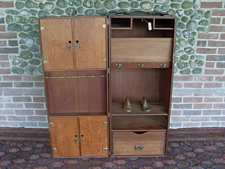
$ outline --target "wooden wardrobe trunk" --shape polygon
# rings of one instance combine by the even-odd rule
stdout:
[[[48,112],[52,151],[54,157],[75,157],[86,156],[91,157],[126,156],[159,156],[165,154],[167,147],[167,134],[170,115],[171,89],[172,75],[175,21],[173,17],[167,15],[153,16],[146,15],[142,16],[112,16],[108,17],[96,16],[56,17],[51,17],[40,19],[41,42]],[[128,111],[127,105],[130,106]]]

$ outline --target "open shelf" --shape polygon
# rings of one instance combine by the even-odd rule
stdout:
[[[135,116],[144,115],[148,116],[161,115],[167,116],[168,114],[165,107],[159,104],[150,104],[150,112],[146,112],[141,109],[141,104],[137,102],[135,103],[132,102],[132,111],[130,112],[126,112],[123,107],[123,104],[119,102],[113,102],[112,105],[111,110],[112,116]]]
[[[120,130],[127,131],[141,131],[158,130],[167,129],[167,116],[122,116],[124,117],[118,116],[113,116],[112,119],[111,124],[112,122],[112,130],[115,131],[122,131]]]
[[[119,18],[115,17],[117,18],[111,18],[111,29],[115,29],[122,30],[120,29],[124,30],[122,29],[128,30],[132,29],[132,18]]]
[[[154,20],[154,28],[152,29],[159,30],[173,30],[174,28],[175,21],[174,19],[162,18],[158,18]]]
[[[112,38],[111,41],[111,61],[114,62],[127,62],[134,63],[139,62],[143,63],[150,62],[165,62],[167,63],[171,61],[172,49],[172,42],[173,42],[172,38]]]

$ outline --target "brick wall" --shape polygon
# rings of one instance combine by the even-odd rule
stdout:
[[[47,127],[47,113],[45,103],[44,91],[43,84],[43,76],[17,75],[11,73],[10,64],[10,57],[17,54],[19,49],[18,44],[17,33],[10,32],[6,32],[5,18],[1,16],[0,23],[0,127]],[[1,10],[8,8],[14,7],[14,2],[0,2],[0,15],[2,15]]]
[[[225,76],[224,72],[225,64],[225,2],[220,1],[206,2],[201,1],[201,8],[208,9],[212,12],[211,23],[209,32],[199,33],[197,44],[197,53],[203,55],[206,60],[203,73],[199,75],[180,75],[176,74],[174,78],[173,98],[171,122],[171,128],[196,127],[225,127]],[[0,127],[47,127],[47,114],[45,102],[43,82],[43,76],[17,75],[11,73],[10,64],[10,57],[17,55],[19,50],[18,45],[17,33],[9,32],[11,33],[5,31],[5,18],[1,16],[0,23]],[[14,3],[10,2],[0,2],[0,14],[2,16],[1,9],[14,7]]]
[[[225,127],[225,76],[224,72],[225,68],[225,3],[221,1],[201,1],[201,8],[211,10],[211,14],[212,12],[210,27],[208,32],[200,33],[198,34],[197,47],[197,53],[204,55],[206,61],[204,67],[204,72],[200,75],[175,75],[174,79],[173,100],[173,107],[171,121],[171,128],[202,127]]]

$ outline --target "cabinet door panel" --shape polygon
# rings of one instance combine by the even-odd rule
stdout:
[[[73,59],[73,50],[71,46],[72,44],[72,36],[71,19],[59,18],[61,19],[51,18],[49,19],[43,19],[40,21],[41,27],[41,38],[42,50],[42,54],[44,58],[44,67],[45,71],[56,70],[65,70],[74,69]]]
[[[55,77],[53,78],[51,77],[46,79],[46,89],[48,110],[50,114],[58,114],[62,113],[64,114],[69,113],[73,113],[79,110],[77,105],[78,103],[78,100],[76,96],[76,92],[77,88],[76,83],[77,80],[76,79],[68,78],[59,78]]]
[[[84,113],[104,113],[105,115],[106,109],[106,85],[106,78],[104,77],[89,77],[85,78],[81,78],[77,80],[78,89],[77,92],[78,102],[79,100],[78,106],[79,112]]]
[[[80,156],[80,148],[79,141],[77,141],[75,140],[79,138],[79,131],[78,122],[78,118],[74,117],[66,117],[63,116],[59,117],[49,117],[50,128],[51,142],[53,150],[53,156],[56,157],[73,157]]]
[[[105,116],[80,116],[79,119],[80,127],[81,147],[81,155],[86,156],[108,156],[108,128],[107,117]]]
[[[76,68],[81,70],[88,69],[105,69],[106,67],[107,45],[106,34],[107,36],[106,18],[104,17],[76,17],[78,18],[74,18],[73,22],[74,26],[73,25],[74,31],[74,42],[79,41],[79,48],[75,48],[76,53],[75,58],[76,56]]]

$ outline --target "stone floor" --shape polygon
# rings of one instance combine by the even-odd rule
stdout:
[[[96,159],[89,159],[85,158],[77,159],[53,159],[50,154],[50,148],[49,143],[45,142],[25,141],[0,141],[0,169],[57,169],[225,169],[225,140],[209,140],[207,141],[173,141],[169,143],[169,147],[167,156],[163,157],[141,158],[118,158]]]

